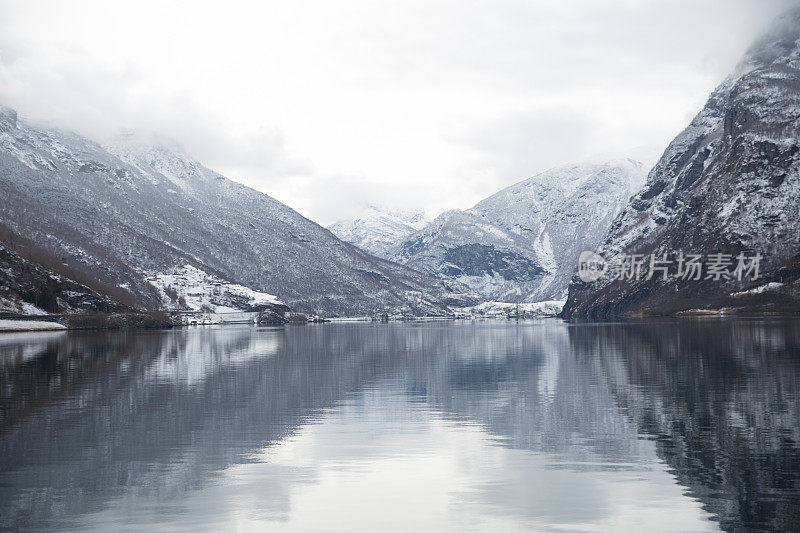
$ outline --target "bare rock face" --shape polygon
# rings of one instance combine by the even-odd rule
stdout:
[[[449,312],[448,302],[475,302],[453,286],[404,266],[381,260],[343,241],[275,199],[234,182],[200,164],[177,148],[128,136],[107,147],[68,132],[38,128],[16,118],[15,112],[3,107],[0,118],[0,220],[53,255],[106,285],[123,288],[144,307],[157,307],[162,303],[146,279],[179,266],[190,265],[230,282],[275,295],[296,310],[330,316],[373,315],[386,312],[413,315],[441,315]]]
[[[418,270],[466,285],[487,299],[508,302],[532,302],[565,299],[567,288],[581,252],[598,246],[615,218],[644,182],[645,172],[639,163],[629,160],[566,166],[548,171],[511,186],[482,201],[469,210],[445,212],[422,230],[409,236],[400,246],[395,259]]]
[[[637,314],[667,314],[696,309],[721,309],[769,312],[797,310],[800,254],[800,64],[800,8],[785,14],[766,35],[753,45],[736,71],[713,93],[705,107],[667,149],[650,174],[645,187],[615,221],[599,252],[607,260],[616,263],[633,254],[677,257],[680,252],[708,257],[714,254],[760,256],[760,279],[715,279],[685,280],[658,275],[649,280],[614,280],[607,276],[589,284],[574,278],[563,316],[573,318],[593,318]]]

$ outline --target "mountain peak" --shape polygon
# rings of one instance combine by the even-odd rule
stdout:
[[[549,207],[554,200],[566,197],[594,182],[603,182],[615,176],[617,182],[624,182],[628,188],[628,197],[638,191],[644,183],[645,176],[644,165],[632,159],[624,158],[617,160],[591,161],[565,165],[547,170],[527,179],[512,185],[479,202],[471,210],[481,211],[487,209],[502,211],[505,206],[522,202],[528,204],[528,208],[532,213]]]
[[[421,229],[427,224],[428,220],[424,211],[420,209],[414,210],[406,210],[373,204],[369,204],[359,215],[350,219],[341,220],[332,225],[328,229],[343,240],[361,248],[378,257],[389,259],[393,257],[400,242],[412,233]]]
[[[421,229],[428,220],[426,213],[423,209],[407,209],[389,206],[381,204],[372,203],[366,206],[366,212],[385,214],[403,221],[412,225],[417,226]]]

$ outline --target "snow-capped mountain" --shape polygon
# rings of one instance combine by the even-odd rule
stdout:
[[[509,302],[529,302],[565,299],[568,284],[582,251],[595,249],[607,232],[613,220],[644,182],[645,171],[640,163],[630,160],[573,165],[548,171],[504,189],[465,211],[455,210],[440,215],[429,226],[407,238],[402,244],[396,257],[398,261],[424,272],[464,283],[487,299]]]
[[[600,252],[610,262],[619,262],[624,255],[638,254],[674,257],[680,252],[708,257],[719,253],[731,256],[730,270],[736,269],[739,253],[750,259],[761,253],[760,279],[715,279],[685,280],[672,276],[666,280],[660,273],[651,279],[615,281],[608,276],[590,284],[574,279],[564,314],[569,317],[608,316],[636,313],[670,313],[694,309],[757,308],[763,311],[788,311],[799,308],[800,290],[796,282],[800,272],[800,58],[800,7],[785,14],[748,52],[734,73],[713,92],[705,107],[667,149],[648,177],[647,185],[616,220]]]
[[[400,244],[410,235],[422,229],[430,221],[423,210],[413,210],[409,211],[369,205],[363,212],[353,218],[341,220],[328,227],[331,232],[344,241],[354,245],[378,257],[391,260],[396,256]]]
[[[331,316],[402,312],[415,315],[446,312],[448,303],[463,305],[461,295],[446,284],[408,268],[382,260],[336,238],[333,234],[267,195],[226,179],[173,147],[149,144],[129,135],[106,147],[72,133],[38,128],[19,120],[15,111],[4,107],[0,114],[0,219],[18,234],[24,235],[76,268],[109,285],[121,286],[151,308],[163,305],[157,290],[145,280],[188,264],[223,280],[276,296],[298,310]]]

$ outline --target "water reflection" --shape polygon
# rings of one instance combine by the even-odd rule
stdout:
[[[762,529],[788,531],[800,529],[800,325],[797,321],[753,322],[700,321],[666,324],[587,325],[569,329],[574,355],[605,377],[620,408],[645,433],[655,439],[659,456],[667,463],[682,485],[690,488],[690,494],[700,499],[725,529]]]
[[[422,525],[432,529],[602,529],[627,525],[659,529],[758,528],[797,529],[799,480],[800,323],[792,322],[706,322],[582,325],[545,321],[537,323],[458,323],[395,325],[331,325],[273,329],[233,328],[178,330],[170,332],[35,334],[0,342],[0,526],[11,528],[204,527],[208,529],[264,527],[291,529],[402,529]]]

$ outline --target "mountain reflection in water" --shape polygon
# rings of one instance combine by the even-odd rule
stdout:
[[[372,530],[377,529],[537,530],[621,528],[663,530],[800,529],[800,321],[737,321],[566,324],[559,321],[306,326],[277,329],[199,328],[159,332],[115,332],[0,335],[0,528],[243,528]]]

